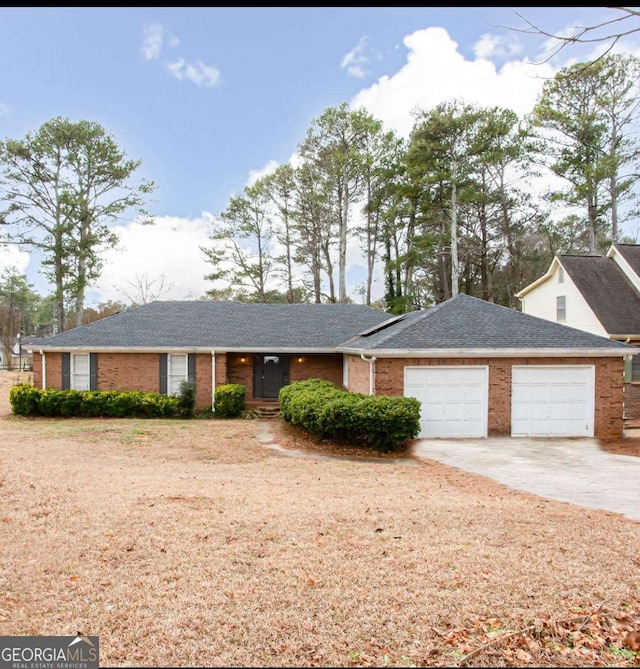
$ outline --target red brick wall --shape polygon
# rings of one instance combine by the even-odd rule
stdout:
[[[289,359],[289,383],[305,380],[311,378],[322,378],[342,386],[342,354],[303,354],[299,355],[291,355]],[[227,357],[228,382],[240,384],[246,387],[246,401],[253,401],[253,364],[254,358],[253,354],[243,354],[229,353]]]
[[[38,352],[34,351],[33,358],[33,372],[34,386],[37,388],[42,388],[42,356]]]
[[[370,386],[370,366],[369,362],[362,360],[359,356],[347,355],[348,367],[348,390],[356,393],[369,394]],[[375,366],[374,373],[375,375]]]
[[[511,366],[516,365],[595,365],[595,402],[594,435],[599,438],[614,438],[622,436],[623,424],[623,402],[624,362],[621,358],[574,358],[568,359],[546,358],[497,358],[489,359],[470,358],[436,359],[407,358],[403,359],[378,359],[375,364],[376,368],[374,381],[376,394],[402,395],[404,391],[404,366],[441,365],[476,365],[489,367],[488,428],[489,435],[510,435],[511,429],[510,417],[511,411]]]
[[[292,355],[290,359],[290,363],[289,374],[291,383],[306,380],[312,378],[321,378],[332,382],[342,388],[343,370],[342,354],[305,354],[301,356]],[[300,356],[303,360],[299,361]]]
[[[159,392],[159,353],[98,353],[98,390],[104,390]],[[211,355],[208,353],[196,354],[196,408],[200,409],[210,407],[212,402]],[[48,388],[62,389],[62,353],[46,353],[46,382]],[[42,361],[39,353],[34,353],[34,385],[38,388],[42,387]],[[219,379],[226,377],[226,355],[216,355],[217,376],[216,380],[218,385],[223,382]]]
[[[45,352],[46,378],[46,387],[58,390],[62,388],[62,353],[49,353]],[[38,388],[42,388],[42,377],[43,373],[42,356],[34,351],[34,386]]]
[[[409,358],[403,359],[379,359],[375,363],[374,390],[377,394],[402,395],[404,391],[404,367],[408,365],[489,365],[489,394],[488,431],[490,435],[509,435],[511,428],[510,420],[511,404],[511,365],[535,364],[542,365],[577,364],[595,364],[595,437],[611,438],[622,436],[623,412],[624,363],[622,358],[577,358],[562,360],[554,358],[434,359]],[[159,388],[158,353],[100,353],[98,357],[98,389],[103,390],[136,390],[157,392]],[[342,356],[338,354],[314,354],[303,356],[303,362],[298,363],[295,355],[290,360],[290,382],[310,378],[325,378],[337,384],[342,385]],[[245,355],[245,363],[240,362],[241,354],[216,354],[216,385],[227,383],[240,383],[247,388],[247,400],[253,399],[253,355]],[[211,354],[205,353],[196,356],[197,409],[211,407]],[[349,391],[368,394],[369,390],[369,363],[356,356],[348,356],[349,372]],[[62,353],[46,353],[46,375],[47,387],[61,389]],[[42,367],[40,353],[34,353],[34,385],[42,387]]]
[[[249,401],[253,400],[253,364],[254,359],[253,354],[241,354],[229,353],[227,356],[227,373],[228,383],[240,384],[244,386],[246,390],[245,400]]]

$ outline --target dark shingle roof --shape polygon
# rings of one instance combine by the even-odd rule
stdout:
[[[388,327],[378,328],[369,335],[355,337],[344,345],[344,349],[385,351],[390,350],[417,350],[526,349],[558,349],[569,350],[592,349],[619,349],[622,354],[632,347],[592,334],[491,303],[463,294],[459,295],[428,309],[410,313],[403,318],[389,321]]]
[[[206,347],[231,350],[236,349],[333,348],[355,334],[387,319],[389,314],[363,305],[349,304],[255,304],[236,302],[203,301],[159,301],[140,306],[59,334],[44,341],[42,347],[150,347]]]
[[[640,277],[640,244],[626,244],[616,243],[612,245],[619,252],[636,274]]]
[[[559,255],[558,259],[606,331],[610,335],[621,335],[640,334],[640,294],[614,260],[604,256],[583,256]]]

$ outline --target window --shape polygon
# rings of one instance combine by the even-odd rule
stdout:
[[[71,371],[70,387],[75,390],[84,391],[90,390],[90,355],[88,354],[73,354],[71,357]]]
[[[631,382],[636,383],[640,383],[640,354],[638,354],[633,356],[631,366]]]
[[[188,381],[188,358],[187,354],[171,354],[167,356],[167,393],[170,395],[178,395],[180,392],[180,384],[184,381]]]
[[[564,271],[563,267],[559,266],[558,269],[558,283],[564,283],[564,279],[565,279],[564,275]]]
[[[556,318],[558,322],[562,322],[566,321],[566,296],[558,296],[556,299]]]
[[[343,386],[348,389],[349,383],[349,373],[348,375],[349,367],[349,361],[347,356],[343,356]]]

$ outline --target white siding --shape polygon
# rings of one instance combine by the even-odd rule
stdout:
[[[566,319],[562,324],[598,335],[608,337],[608,334],[595,315],[577,288],[567,272],[564,273],[564,282],[558,283],[558,268],[557,265],[552,275],[521,298],[523,312],[530,315],[556,322],[556,313],[557,297],[566,296]]]

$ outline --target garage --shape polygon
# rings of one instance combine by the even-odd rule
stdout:
[[[444,438],[487,437],[488,387],[488,368],[484,366],[449,367],[441,366],[423,367],[405,367],[404,395],[418,399],[421,403],[421,428],[420,437]]]
[[[594,436],[594,385],[595,371],[594,366],[560,365],[556,366],[513,366],[512,371],[512,390],[511,436],[549,436],[582,437]]]

